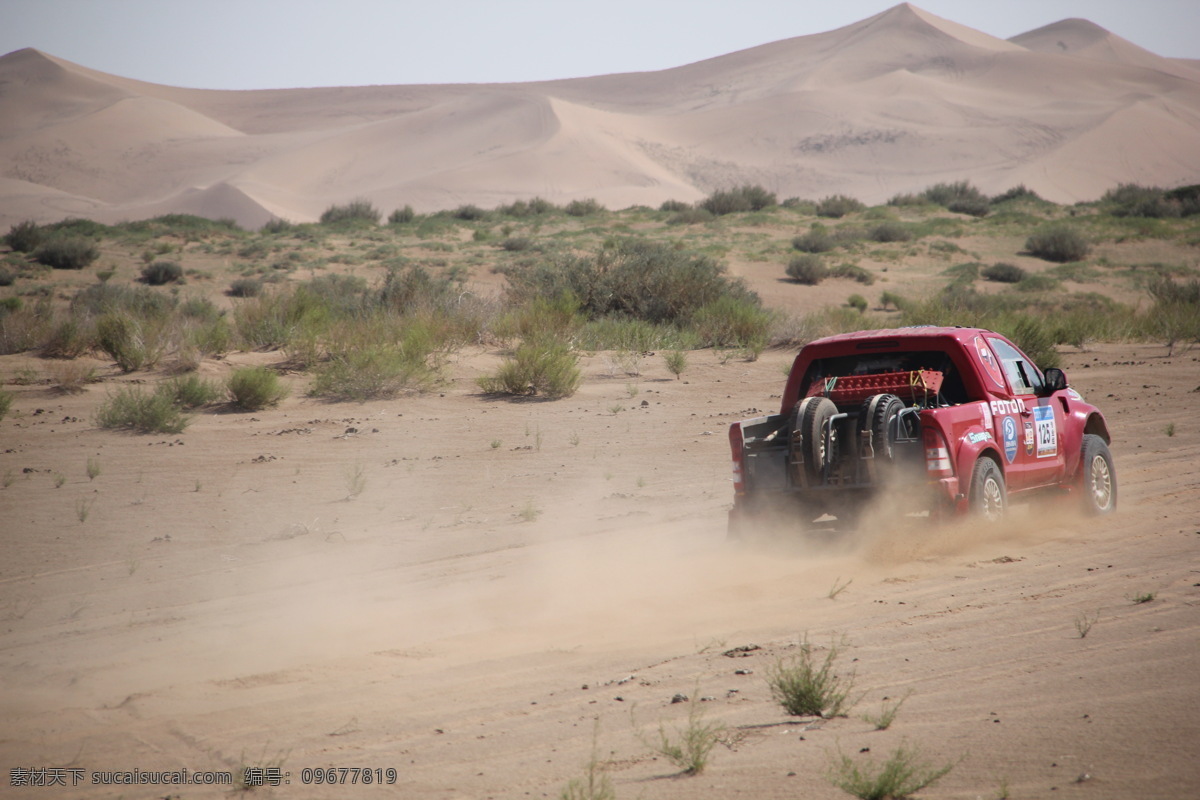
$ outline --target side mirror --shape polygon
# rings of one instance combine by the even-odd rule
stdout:
[[[1065,374],[1060,368],[1048,368],[1044,374],[1044,380],[1045,392],[1049,394],[1066,389],[1068,384]]]

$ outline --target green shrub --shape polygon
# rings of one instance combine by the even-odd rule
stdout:
[[[331,205],[320,215],[320,224],[331,225],[353,223],[365,223],[373,226],[379,223],[382,214],[369,200],[362,198],[357,198],[344,205]]]
[[[980,273],[985,279],[992,281],[1006,283],[1018,283],[1026,278],[1026,273],[1024,269],[1009,263],[999,262],[983,269]]]
[[[296,226],[288,220],[273,217],[260,228],[260,233],[271,235],[276,235],[288,233],[294,230]]]
[[[902,800],[931,785],[951,771],[955,765],[951,763],[939,768],[933,767],[920,761],[920,754],[916,749],[901,745],[880,765],[861,767],[851,757],[841,754],[831,765],[828,778],[833,785],[862,800]]]
[[[12,312],[19,311],[23,306],[23,302],[21,298],[16,296],[11,296],[0,299],[0,319]]]
[[[807,233],[795,237],[792,241],[793,248],[806,253],[821,253],[830,251],[835,247],[836,243],[826,227],[816,222]]]
[[[534,246],[534,241],[528,237],[507,237],[501,244],[502,249],[508,252],[522,252],[528,250]]]
[[[167,343],[167,325],[164,319],[140,317],[127,312],[114,311],[106,314],[98,319],[96,325],[96,341],[98,346],[113,359],[121,370],[126,373],[155,366],[164,354]]]
[[[15,281],[17,277],[16,273],[4,267],[0,267],[0,286],[11,286]]]
[[[814,715],[828,717],[845,716],[852,704],[849,697],[854,681],[854,674],[844,678],[835,675],[834,664],[840,653],[839,645],[831,644],[824,658],[818,659],[806,636],[801,643],[799,655],[789,660],[779,659],[772,667],[768,667],[766,677],[772,696],[789,715],[798,716]]]
[[[776,204],[776,195],[761,186],[747,184],[732,189],[715,191],[696,206],[707,211],[716,216],[727,214],[761,210]]]
[[[807,253],[795,257],[790,260],[786,268],[786,274],[796,282],[807,285],[818,285],[828,274],[828,270],[820,256],[812,253]]]
[[[42,231],[36,223],[30,220],[26,220],[11,226],[9,233],[4,238],[5,243],[16,252],[29,253],[35,251],[43,240],[44,236]]]
[[[106,283],[98,283],[87,287],[77,293],[69,305],[73,314],[95,316],[110,313],[125,313],[144,318],[165,319],[171,314],[177,303],[175,298],[143,286],[129,286]]]
[[[51,325],[46,337],[41,343],[39,349],[42,356],[48,358],[63,358],[72,359],[88,353],[97,343],[95,326],[91,318],[71,314]]]
[[[592,198],[590,198],[570,201],[565,207],[565,213],[571,216],[580,217],[587,216],[599,213],[605,210],[604,206]]]
[[[1082,260],[1090,251],[1090,245],[1085,237],[1075,228],[1060,223],[1047,226],[1037,231],[1028,237],[1025,247],[1030,254],[1051,261],[1061,263]]]
[[[227,380],[226,387],[232,402],[243,410],[254,411],[276,405],[289,394],[286,386],[282,385],[277,374],[273,371],[263,367],[243,367],[235,370]]]
[[[465,221],[478,221],[486,219],[488,215],[487,211],[473,204],[465,204],[459,206],[450,213],[453,218]]]
[[[757,301],[748,298],[725,295],[698,309],[692,319],[692,325],[704,344],[715,347],[733,347],[744,348],[753,361],[769,341],[770,330],[775,318],[773,312],[762,308]]]
[[[663,212],[680,212],[689,210],[693,208],[692,204],[677,200],[666,200],[660,205],[659,210]]]
[[[842,263],[828,268],[828,276],[836,278],[846,278],[854,280],[865,285],[872,285],[875,281],[874,275],[869,271],[857,265],[849,263]]]
[[[979,217],[985,216],[990,208],[990,200],[978,189],[965,180],[953,183],[937,183],[924,190],[922,197],[929,202],[942,206],[955,213],[963,213]]]
[[[885,221],[871,228],[867,235],[871,240],[882,243],[905,242],[912,240],[914,236],[912,227],[896,221]]]
[[[1105,193],[1101,200],[1102,204],[1108,205],[1113,216],[1124,217],[1165,218],[1176,218],[1184,215],[1184,203],[1175,196],[1169,196],[1166,191],[1158,187],[1145,187],[1133,183],[1121,185]]]
[[[393,225],[405,224],[410,223],[414,220],[416,215],[414,210],[411,205],[406,205],[401,208],[394,209],[388,218],[388,224]]]
[[[83,237],[62,235],[49,238],[36,248],[33,255],[38,262],[56,269],[84,269],[99,257],[99,251],[91,241]]]
[[[1035,191],[1028,189],[1023,183],[1017,186],[1009,189],[991,199],[992,204],[996,204],[1018,200],[1028,200],[1041,201],[1042,199]]]
[[[709,222],[715,218],[713,213],[705,208],[685,208],[672,215],[667,221],[667,225],[682,225],[701,224]]]
[[[149,285],[156,286],[179,281],[183,278],[183,271],[181,266],[177,263],[165,261],[157,261],[148,265],[141,270],[141,281]]]
[[[1048,274],[1031,274],[1023,277],[1017,284],[1016,288],[1022,292],[1046,292],[1058,290],[1061,286],[1061,281],[1053,276]]]
[[[166,391],[147,392],[141,386],[127,386],[118,389],[99,405],[96,419],[97,425],[102,428],[131,430],[142,433],[161,433],[174,434],[182,432],[190,422]]]
[[[833,218],[840,218],[863,210],[867,207],[859,200],[845,195],[838,194],[828,196],[818,201],[815,211],[817,216]]]
[[[577,299],[581,313],[592,319],[613,315],[630,317],[656,323],[686,321],[700,308],[725,294],[758,300],[741,281],[727,278],[723,265],[710,257],[658,242],[637,238],[613,240],[592,255],[560,255],[548,260],[500,269],[509,279],[509,300],[518,306],[535,297],[558,297],[569,295]]]
[[[551,339],[524,341],[516,350],[492,375],[480,377],[477,382],[481,389],[487,394],[504,394],[518,396],[539,396],[551,399],[567,397],[575,393],[583,377],[577,366],[578,357],[565,343]]]
[[[173,378],[160,387],[159,391],[165,394],[178,406],[185,409],[193,409],[216,402],[222,395],[222,390],[212,382],[192,374]]]
[[[12,402],[14,398],[14,394],[5,390],[0,389],[0,420],[3,420],[11,408]]]
[[[226,293],[231,297],[248,298],[257,297],[261,295],[263,288],[263,282],[255,278],[240,278],[233,281]]]
[[[379,343],[333,355],[317,368],[310,394],[332,400],[361,402],[370,399],[391,398],[404,391],[424,390],[431,384],[436,375],[426,362],[426,353],[389,343]]]
[[[847,305],[857,310],[860,314],[865,313],[869,305],[866,298],[859,294],[852,294],[847,300]]]

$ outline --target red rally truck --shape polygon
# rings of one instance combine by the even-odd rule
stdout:
[[[1068,386],[1064,372],[1056,367],[1042,371],[1005,336],[980,328],[914,327],[849,333],[813,341],[798,353],[786,382],[779,413],[732,423],[729,433],[733,462],[735,496],[729,519],[730,536],[737,538],[766,515],[805,523],[829,514],[848,526],[882,492],[913,511],[928,510],[935,516],[974,514],[991,523],[1003,518],[1009,498],[1054,490],[1079,496],[1084,512],[1104,515],[1116,509],[1117,487],[1107,424],[1101,412]]]

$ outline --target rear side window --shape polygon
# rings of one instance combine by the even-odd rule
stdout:
[[[1001,363],[1003,371],[1006,376],[1014,394],[1021,395],[1035,394],[1042,388],[1043,382],[1042,376],[1038,369],[1020,352],[1003,340],[989,337],[988,341]]]

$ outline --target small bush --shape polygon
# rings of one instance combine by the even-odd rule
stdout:
[[[99,251],[91,241],[85,238],[76,236],[59,236],[48,239],[35,249],[33,256],[38,262],[56,269],[84,269],[99,257]]]
[[[487,211],[473,204],[465,204],[459,206],[451,212],[451,217],[464,221],[480,221],[486,219],[488,215]]]
[[[744,348],[751,360],[756,359],[768,342],[770,330],[775,317],[771,311],[762,308],[755,299],[725,295],[697,310],[692,319],[692,325],[706,345],[716,347],[735,347]]]
[[[395,225],[411,223],[415,218],[415,212],[411,205],[406,205],[401,208],[396,209],[388,216],[388,225]]]
[[[860,314],[865,313],[869,305],[866,298],[859,294],[852,294],[847,300],[847,305],[852,308],[856,309]]]
[[[674,765],[682,769],[684,774],[691,775],[700,774],[706,768],[713,748],[725,736],[726,727],[718,723],[710,723],[703,721],[703,712],[698,699],[693,699],[690,703],[689,715],[686,726],[675,731],[675,737],[668,734],[664,725],[660,723],[657,743],[651,743],[654,749]]]
[[[830,251],[837,245],[825,226],[815,223],[807,233],[795,237],[792,241],[793,248],[799,251],[807,253],[821,253]]]
[[[436,378],[436,371],[428,364],[433,348],[432,337],[428,329],[419,325],[413,325],[400,335],[391,334],[378,341],[368,334],[362,344],[356,342],[339,347],[330,356],[329,360],[318,367],[310,394],[332,400],[350,400],[362,402],[369,399],[394,397],[403,391],[419,391],[428,388]]]
[[[260,232],[269,235],[277,235],[290,232],[296,227],[290,221],[283,219],[273,217],[260,228]]]
[[[567,397],[575,393],[582,379],[581,373],[577,366],[578,356],[563,342],[552,340],[523,342],[510,358],[504,362],[493,375],[480,377],[477,383],[485,393],[521,396],[540,396],[551,399]]]
[[[119,389],[102,402],[97,411],[96,421],[100,428],[125,429],[143,433],[162,433],[173,434],[182,432],[191,420],[180,411],[168,392],[162,390],[151,393],[138,386],[127,386]]]
[[[12,271],[4,267],[0,267],[0,286],[10,286],[15,282],[17,275]]]
[[[1025,270],[1015,265],[1008,263],[999,262],[983,269],[980,273],[987,280],[1004,283],[1018,283],[1026,278],[1026,274]]]
[[[0,420],[3,420],[9,411],[14,398],[14,394],[5,390],[0,389]]]
[[[43,240],[44,236],[42,231],[36,223],[29,219],[11,226],[9,233],[4,238],[5,243],[16,252],[30,253],[36,250]]]
[[[1042,198],[1034,191],[1029,189],[1021,184],[991,198],[992,205],[1017,200],[1028,200],[1041,201]]]
[[[528,237],[507,237],[501,244],[502,249],[508,252],[520,252],[528,250],[535,244],[532,239]]]
[[[829,195],[817,202],[816,209],[816,215],[821,217],[838,218],[864,210],[866,206],[859,200],[845,195]]]
[[[929,187],[922,193],[922,197],[929,202],[945,207],[950,211],[981,217],[986,215],[990,209],[990,200],[978,189],[966,181],[951,183],[939,183]]]
[[[840,754],[830,767],[828,778],[833,785],[862,800],[897,800],[909,797],[939,780],[953,769],[953,763],[937,768],[921,762],[919,751],[901,744],[882,764],[862,767],[847,755]]]
[[[660,205],[659,210],[663,212],[680,212],[688,210],[692,208],[691,204],[682,201],[674,200],[666,200]]]
[[[103,316],[96,322],[96,339],[98,347],[112,358],[123,372],[131,372],[140,369],[153,367],[159,362],[166,348],[166,324],[164,320],[143,318],[126,312],[113,312]]]
[[[48,358],[74,359],[89,352],[96,344],[96,330],[91,318],[74,315],[68,315],[51,326],[39,349],[42,356]]]
[[[840,653],[839,647],[832,643],[823,660],[818,660],[806,636],[800,645],[800,655],[788,661],[780,659],[767,670],[767,680],[773,698],[780,703],[790,716],[822,716],[826,717],[845,716],[852,704],[848,698],[854,682],[854,674],[847,678],[838,677],[834,672],[834,663]]]
[[[912,240],[914,236],[911,227],[899,222],[891,221],[885,221],[871,228],[868,232],[868,238],[874,241],[882,243],[905,242]]]
[[[818,285],[828,274],[828,269],[819,255],[810,253],[798,256],[791,259],[786,268],[786,274],[791,278],[799,283],[807,285]]]
[[[220,399],[222,395],[222,390],[212,382],[195,375],[187,375],[174,378],[161,386],[160,390],[168,396],[178,406],[185,409],[193,409],[213,403]]]
[[[668,351],[664,353],[664,361],[668,371],[675,375],[677,380],[680,378],[682,373],[686,370],[688,361],[687,354],[685,351],[677,349]]]
[[[847,278],[866,285],[872,285],[875,281],[874,275],[869,271],[857,265],[849,263],[842,263],[828,269],[828,276],[836,278]]]
[[[378,225],[382,214],[369,200],[362,198],[357,198],[344,205],[332,205],[323,212],[320,217],[320,224],[331,225],[353,223],[365,223],[371,225]]]
[[[565,213],[571,216],[580,217],[587,216],[599,213],[605,210],[604,206],[592,198],[590,198],[570,201],[565,207]]]
[[[1030,254],[1051,261],[1061,263],[1082,260],[1090,251],[1090,245],[1087,240],[1079,231],[1065,224],[1054,224],[1037,231],[1028,238],[1025,247]]]
[[[677,212],[667,220],[666,224],[671,225],[684,225],[701,224],[709,222],[714,219],[714,214],[706,208],[686,208]]]
[[[232,402],[243,410],[254,411],[276,405],[289,394],[287,388],[281,384],[279,377],[275,372],[263,367],[245,367],[236,370],[229,376],[226,386]]]
[[[759,185],[751,185],[747,184],[732,189],[715,191],[697,205],[707,211],[716,216],[727,214],[761,210],[776,204],[776,196]]]
[[[233,281],[226,293],[231,297],[248,298],[257,297],[261,295],[263,288],[263,281],[253,278],[240,278]]]
[[[156,286],[179,281],[183,278],[183,268],[177,263],[165,261],[157,261],[148,265],[141,270],[141,281],[149,285]]]

